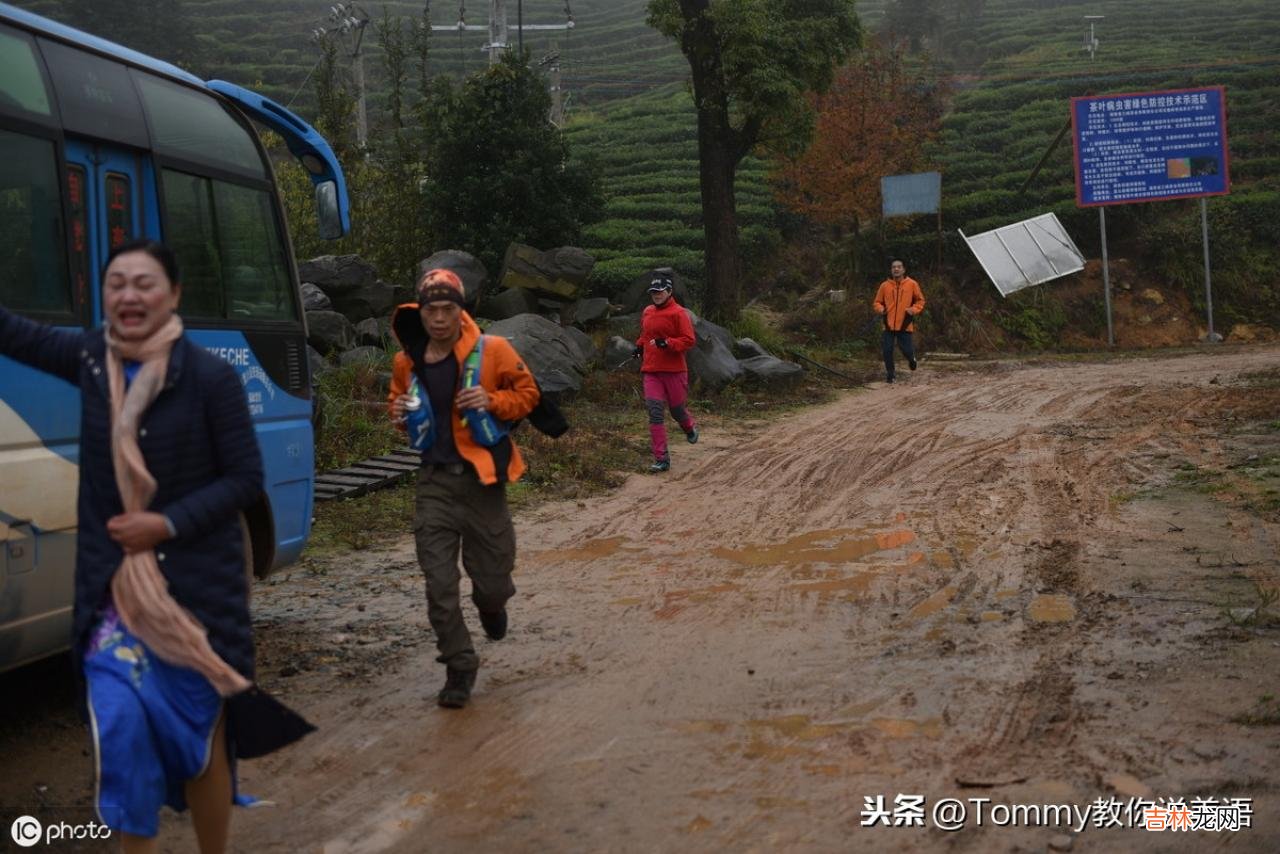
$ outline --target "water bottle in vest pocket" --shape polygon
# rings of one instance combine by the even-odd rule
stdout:
[[[413,377],[407,394],[410,399],[405,405],[405,424],[411,449],[422,451],[432,446],[435,438],[435,428],[430,405],[423,398],[418,379]]]
[[[477,444],[486,447],[491,447],[499,443],[509,432],[508,426],[483,409],[462,410],[462,419]],[[461,379],[461,387],[468,388],[479,385],[482,354],[485,337],[482,335],[464,363]]]

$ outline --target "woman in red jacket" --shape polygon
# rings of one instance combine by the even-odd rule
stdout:
[[[648,291],[653,302],[642,314],[641,333],[633,355],[642,358],[641,370],[654,460],[648,470],[655,473],[669,470],[670,462],[664,418],[667,406],[692,445],[698,441],[699,434],[694,421],[685,408],[688,392],[688,371],[684,353],[695,345],[696,340],[689,314],[672,296],[673,284],[669,277],[657,276],[652,280]]]

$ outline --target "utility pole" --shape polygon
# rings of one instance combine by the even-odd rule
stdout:
[[[1099,220],[1102,268],[1104,289],[1104,302],[1107,326],[1108,347],[1114,346],[1114,335],[1107,241],[1107,232],[1105,212],[1105,206],[1099,206]],[[1092,62],[1099,44],[1095,34],[1095,22],[1103,19],[1106,16],[1094,15],[1085,15],[1085,20],[1089,21],[1089,33],[1085,39],[1084,50],[1088,51]]]
[[[363,66],[362,41],[365,29],[369,22],[369,16],[353,1],[349,4],[339,3],[330,7],[329,26],[313,29],[313,39],[318,41],[333,35],[343,39],[351,56],[353,81],[356,89],[357,107],[357,146],[364,152],[367,148],[368,132],[365,83]]]
[[[538,66],[542,67],[547,66],[552,104],[550,116],[550,122],[558,128],[563,126],[564,118],[564,106],[560,70],[560,56],[558,47],[554,46],[552,52],[539,61]]]
[[[461,0],[459,8],[459,17],[455,25],[433,25],[433,31],[489,31],[489,41],[480,48],[488,52],[490,65],[496,64],[504,51],[509,48],[509,31],[506,0],[489,0],[489,22],[487,26],[465,23],[465,0]],[[523,23],[522,0],[517,0],[517,27],[518,49],[523,52],[523,31],[528,30],[571,30],[576,26],[568,1],[565,6],[566,24],[554,24],[527,25]]]
[[[1106,16],[1098,15],[1085,15],[1084,19],[1089,21],[1089,33],[1085,38],[1083,49],[1089,52],[1091,62],[1094,58],[1094,55],[1100,43],[1095,35],[1095,22],[1104,19]]]

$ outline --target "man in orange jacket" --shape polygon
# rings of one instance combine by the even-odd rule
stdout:
[[[880,284],[873,305],[874,311],[884,317],[885,329],[882,336],[882,352],[888,384],[895,381],[894,347],[895,341],[908,361],[909,370],[916,371],[917,363],[913,348],[912,335],[915,319],[925,307],[925,301],[918,282],[905,275],[905,266],[902,260],[894,259],[891,264],[891,277]]]
[[[459,709],[467,704],[480,664],[461,611],[458,555],[472,583],[472,598],[487,637],[498,641],[507,634],[507,602],[514,594],[515,535],[505,496],[505,484],[519,479],[525,468],[518,450],[505,431],[505,424],[526,417],[540,399],[536,381],[510,343],[498,336],[484,336],[476,385],[463,382],[482,334],[463,306],[465,294],[460,279],[450,270],[433,269],[418,284],[418,303],[399,306],[393,316],[392,329],[403,350],[394,356],[388,409],[395,423],[403,425],[415,377],[422,406],[429,407],[434,434],[423,449],[415,500],[415,532],[418,560],[426,580],[429,619],[436,636],[438,661],[446,665],[447,679],[437,698],[440,706]]]

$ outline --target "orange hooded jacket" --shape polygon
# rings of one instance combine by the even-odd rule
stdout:
[[[525,418],[537,404],[540,394],[533,376],[510,343],[500,336],[488,336],[483,353],[479,383],[488,393],[490,401],[488,411],[497,419],[509,422]],[[525,470],[523,459],[509,434],[493,447],[482,446],[474,440],[455,402],[453,409],[453,434],[458,453],[474,467],[481,482],[487,485],[518,480]],[[406,303],[396,308],[392,320],[392,333],[403,348],[393,357],[393,372],[388,399],[388,413],[397,397],[408,392],[413,376],[413,361],[408,353],[423,353],[427,340],[417,303]],[[460,369],[482,332],[465,310],[461,314],[461,336],[452,349]]]
[[[882,282],[876,294],[873,306],[876,313],[885,315],[887,329],[891,331],[914,332],[913,318],[925,308],[925,301],[918,282],[909,277],[904,277],[899,283],[890,278]]]

